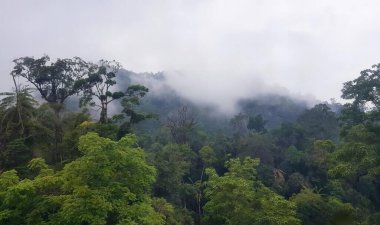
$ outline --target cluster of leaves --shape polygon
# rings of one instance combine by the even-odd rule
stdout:
[[[34,159],[28,164],[31,174],[36,174],[33,178],[21,180],[14,169],[0,174],[0,223],[5,224],[141,224],[163,224],[165,215],[155,211],[152,205],[152,200],[150,196],[150,188],[155,180],[155,168],[146,163],[144,151],[136,146],[136,137],[132,135],[127,136],[116,142],[109,139],[99,137],[96,133],[90,133],[80,138],[79,149],[84,155],[69,163],[60,172],[55,172],[47,166],[43,159],[39,158]],[[165,204],[170,210],[171,206],[161,200],[161,204]]]

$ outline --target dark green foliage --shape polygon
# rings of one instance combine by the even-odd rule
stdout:
[[[149,90],[145,86],[141,85],[132,85],[127,88],[125,95],[121,101],[121,106],[123,107],[122,112],[123,114],[116,115],[115,119],[120,120],[120,124],[119,129],[117,133],[117,137],[120,138],[126,134],[132,132],[132,126],[138,123],[147,119],[154,118],[155,115],[148,113],[141,113],[136,110],[136,106],[141,105],[141,98],[143,98]]]
[[[166,197],[169,201],[178,205],[181,205],[181,200],[183,200],[185,192],[187,188],[187,184],[184,182],[188,181],[189,174],[192,160],[195,155],[187,145],[169,144],[161,148],[157,149],[154,160],[154,164],[157,169],[158,176],[157,177],[157,181],[154,189],[157,196]]]
[[[4,153],[5,155],[5,165],[3,165],[7,168],[13,168],[24,165],[32,158],[32,153],[29,147],[25,145],[23,137],[18,139],[15,139],[9,142]]]
[[[230,120],[230,122],[234,137],[237,138],[241,137],[247,134],[248,132],[248,125],[247,127],[248,121],[248,117],[247,115],[243,113],[240,113],[236,115]]]
[[[265,126],[267,122],[267,121],[264,120],[261,114],[258,115],[254,117],[249,117],[249,118],[248,122],[247,127],[249,130],[253,130],[259,133],[265,133],[266,131]]]
[[[0,170],[4,168],[11,168],[24,166],[26,162],[30,160],[32,156],[32,152],[30,146],[34,139],[36,126],[34,119],[37,103],[30,94],[30,89],[20,87],[15,82],[15,92],[9,93],[0,93],[5,96],[0,103],[0,114],[1,118],[0,127]]]
[[[168,117],[167,119],[166,126],[168,128],[173,139],[177,144],[187,144],[189,140],[189,136],[190,134],[194,129],[197,123],[195,117],[194,113],[186,106],[180,106],[182,107],[178,108],[177,113]]]
[[[309,225],[315,225],[324,224],[329,225],[348,224],[355,224],[356,210],[349,204],[341,202],[339,199],[332,197],[324,197],[320,194],[316,193],[309,189],[304,189],[298,194],[292,197],[291,201],[295,202],[297,206],[297,213],[302,221],[302,224]]]
[[[305,133],[306,137],[316,140],[322,140],[327,139],[338,140],[339,132],[339,128],[337,118],[334,112],[331,111],[329,107],[325,104],[318,104],[312,108],[307,110],[298,117],[297,121],[303,129]]]
[[[306,106],[306,102],[302,101],[297,101],[289,97],[273,94],[266,95],[258,96],[252,99],[243,99],[239,101],[238,105],[238,109],[245,114],[252,117],[257,115],[261,115],[266,122],[267,128],[271,128],[271,129],[279,127],[283,123],[290,122],[294,122],[301,113],[305,110]]]
[[[116,75],[119,70],[121,66],[118,62],[112,61],[100,60],[98,64],[89,64],[89,71],[88,76],[84,79],[82,83],[83,89],[83,96],[81,97],[80,104],[82,107],[88,104],[91,106],[95,106],[100,109],[100,116],[99,123],[108,123],[108,105],[113,101],[121,98],[125,96],[124,92],[118,91],[112,91],[111,89],[116,83]]]
[[[272,135],[274,136],[277,145],[283,148],[287,148],[291,146],[294,146],[298,149],[305,149],[308,143],[304,130],[300,127],[300,125],[292,123],[283,123],[280,128],[276,129],[272,131]]]
[[[236,146],[237,156],[242,158],[248,156],[255,158],[259,158],[261,163],[261,164],[273,167],[275,166],[276,162],[275,162],[277,157],[280,157],[280,153],[278,148],[274,143],[272,138],[266,134],[262,134],[254,133],[241,138],[237,141]]]
[[[354,101],[353,105],[357,104],[361,105],[366,106],[367,103],[370,103],[369,107],[374,107],[378,110],[380,106],[380,64],[372,65],[372,69],[368,69],[361,71],[360,76],[354,80],[346,82],[342,90],[342,98],[347,99],[353,99]]]
[[[310,181],[318,188],[322,188],[327,182],[328,178],[327,174],[327,170],[331,167],[331,156],[336,148],[335,144],[330,140],[318,140],[314,142],[312,147],[307,151],[306,164],[308,167],[308,176],[310,177]]]
[[[68,97],[78,93],[81,89],[83,80],[87,74],[89,69],[87,63],[78,57],[74,57],[73,59],[58,59],[54,62],[49,63],[51,59],[47,56],[44,56],[38,59],[35,59],[31,57],[24,57],[14,60],[15,66],[12,72],[12,76],[20,76],[24,78],[38,90],[44,100],[50,103],[58,103],[62,104]]]

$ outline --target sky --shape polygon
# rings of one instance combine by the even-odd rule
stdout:
[[[342,84],[359,76],[360,71],[380,62],[380,1],[373,0],[229,0],[100,0],[0,0],[0,91],[10,91],[12,83],[9,74],[13,66],[12,60],[19,57],[28,56],[41,57],[44,53],[54,58],[69,58],[76,56],[91,61],[102,59],[119,61],[126,69],[138,72],[152,72],[165,71],[167,75],[167,82],[184,96],[196,101],[230,106],[237,98],[269,93],[280,93],[312,99],[327,100],[331,98],[339,99]]]

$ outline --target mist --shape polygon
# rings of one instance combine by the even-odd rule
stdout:
[[[31,56],[39,57],[46,53],[53,58],[61,58],[77,56],[90,61],[96,61],[100,59],[117,60],[128,70],[140,72],[152,72],[165,71],[165,84],[172,88],[180,95],[200,104],[215,105],[223,112],[233,112],[238,100],[244,97],[252,97],[269,94],[287,95],[313,102],[335,98],[339,100],[342,83],[358,76],[360,71],[380,61],[377,46],[380,35],[379,13],[380,5],[377,1],[309,1],[293,0],[289,1],[271,0],[247,1],[243,0],[225,1],[208,0],[196,1],[183,0],[177,1],[119,1],[115,0],[107,1],[43,1],[3,0],[0,4],[0,72],[2,80],[0,87],[3,91],[9,90],[12,85],[8,75],[13,65],[11,61],[16,57]]]

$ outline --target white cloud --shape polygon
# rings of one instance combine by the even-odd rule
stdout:
[[[342,83],[358,76],[359,71],[379,62],[378,43],[380,36],[380,5],[377,0],[350,1],[260,0],[212,0],[116,1],[86,0],[88,1],[4,0],[0,3],[0,69],[3,80],[9,80],[6,76],[12,68],[11,59],[28,55],[40,56],[45,53],[55,57],[71,57],[76,55],[89,60],[96,60],[102,58],[119,60],[127,69],[138,71],[155,71],[164,70],[172,74],[169,83],[174,85],[184,95],[203,102],[214,102],[222,105],[231,105],[237,97],[265,92],[277,92],[282,86],[294,94],[313,95],[322,100],[339,97]],[[4,82],[2,88],[11,83]]]

